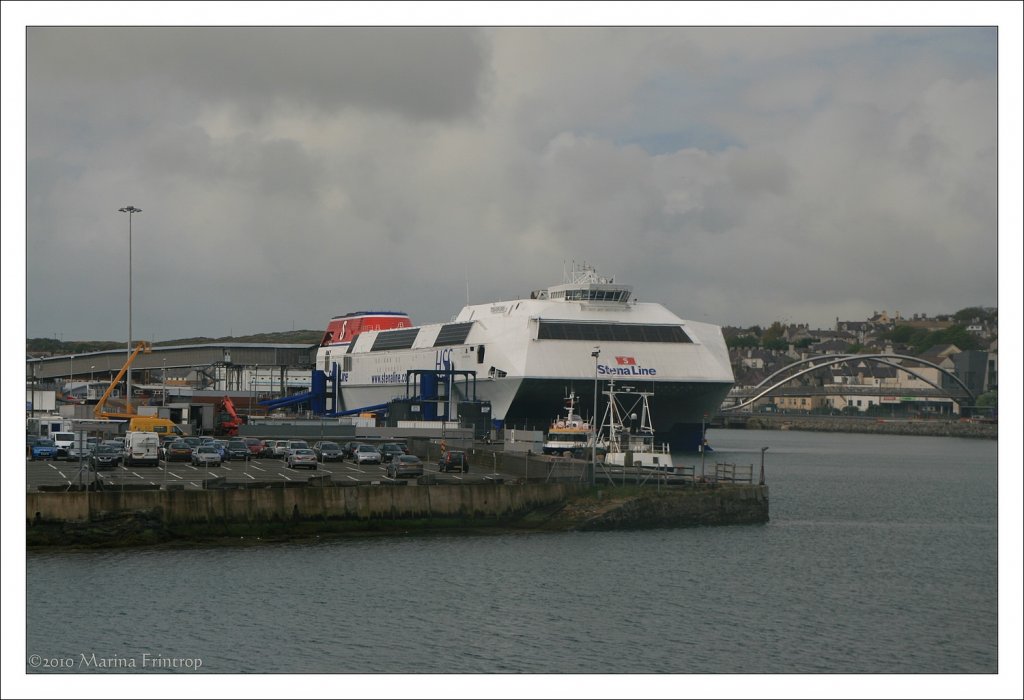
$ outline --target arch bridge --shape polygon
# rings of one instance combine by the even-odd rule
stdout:
[[[727,413],[747,407],[793,380],[825,367],[857,361],[866,361],[897,368],[910,374],[930,385],[955,401],[963,401],[964,395],[955,394],[944,387],[937,384],[914,369],[894,360],[903,360],[926,365],[938,370],[958,384],[964,391],[971,404],[976,403],[976,398],[967,386],[952,372],[935,364],[917,357],[897,354],[846,354],[844,355],[826,355],[806,358],[790,364],[771,374],[753,388],[754,395],[738,404],[720,409],[719,413]],[[803,369],[791,371],[803,365],[809,365]],[[772,381],[781,375],[788,375],[774,382]]]

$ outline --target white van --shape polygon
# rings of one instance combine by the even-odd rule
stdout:
[[[126,468],[134,466],[158,466],[160,441],[159,435],[155,432],[134,431],[126,433],[125,442],[124,463]]]
[[[77,435],[72,432],[57,432],[51,433],[50,437],[54,442],[58,450],[58,454],[62,457],[66,457],[68,451],[77,441]]]

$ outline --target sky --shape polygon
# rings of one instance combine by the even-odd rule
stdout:
[[[663,304],[685,319],[732,326],[766,325],[778,320],[825,328],[880,312],[936,315],[971,306],[1003,306],[1004,384],[1020,387],[1021,3],[40,3],[3,3],[3,300],[5,425],[17,426],[23,338],[125,341],[128,334],[130,268],[133,337],[155,341],[324,328],[332,316],[359,310],[405,310],[418,324],[449,320],[464,304],[513,299],[560,281],[574,260],[634,287],[634,297]],[[1019,473],[1001,471],[1001,489],[1019,495]],[[1000,514],[1019,539],[1019,507]],[[19,478],[5,489],[18,513]],[[108,684],[87,691],[111,698]],[[1019,587],[1019,563],[1007,579]]]
[[[512,299],[563,280],[563,270],[576,260],[633,287],[636,299],[659,302],[686,319],[740,327],[783,320],[825,329],[881,311],[933,315],[998,304],[998,32],[995,26],[868,27],[482,26],[146,26],[31,26],[25,36],[25,335],[66,340],[127,340],[130,272],[132,336],[152,340],[325,328],[331,316],[367,309],[405,311],[421,324],[448,320],[465,304]],[[131,205],[143,211],[130,217],[118,209]]]

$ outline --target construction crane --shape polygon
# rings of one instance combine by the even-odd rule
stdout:
[[[151,344],[147,341],[140,341],[119,372],[111,382],[107,389],[94,407],[94,415],[98,418],[115,419],[130,419],[136,415],[132,409],[131,402],[131,397],[126,397],[126,409],[122,412],[104,411],[106,403],[114,389],[122,379],[133,362],[140,352],[147,354],[151,352]]]
[[[237,414],[234,404],[229,396],[225,396],[218,404],[218,414],[215,429],[215,434],[219,435],[234,436],[238,436],[239,426],[244,423],[244,419]]]
[[[159,434],[182,434],[180,427],[169,419],[156,416],[139,416],[133,410],[130,397],[127,396],[125,410],[120,412],[105,410],[106,403],[114,389],[123,377],[140,352],[146,354],[151,353],[151,344],[147,341],[140,341],[119,372],[114,378],[94,408],[94,416],[99,419],[128,419],[128,432],[138,431],[155,432]]]

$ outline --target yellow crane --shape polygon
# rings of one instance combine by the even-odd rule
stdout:
[[[126,410],[122,412],[110,412],[104,410],[106,403],[114,389],[124,376],[131,365],[140,352],[147,354],[151,352],[151,344],[146,341],[140,341],[119,372],[114,378],[105,392],[94,407],[94,414],[97,418],[118,419],[131,419],[135,414],[132,410],[130,397],[126,397]]]
[[[151,344],[147,341],[139,341],[138,345],[130,355],[119,372],[114,378],[94,408],[94,415],[100,419],[125,419],[129,420],[128,431],[138,431],[155,432],[159,434],[182,434],[181,429],[171,420],[156,416],[139,416],[133,410],[130,397],[126,397],[125,411],[120,412],[104,410],[106,403],[114,389],[124,376],[131,365],[140,352],[146,354],[151,353]]]

